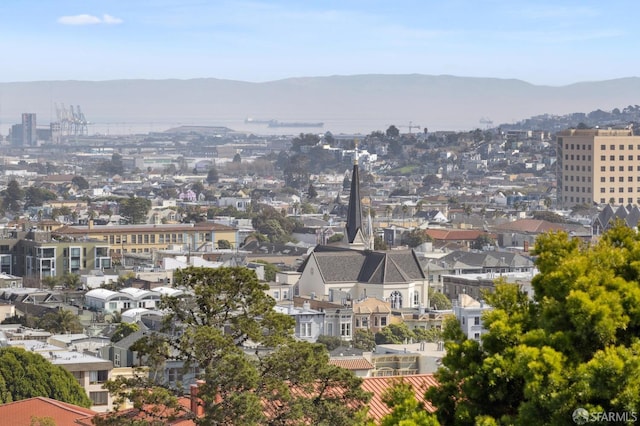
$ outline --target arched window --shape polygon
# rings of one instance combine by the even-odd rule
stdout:
[[[393,309],[398,309],[402,308],[402,296],[400,292],[399,291],[395,291],[393,292],[392,292],[389,299],[390,299],[391,307]]]
[[[420,305],[420,293],[417,291],[416,290],[413,294],[413,305],[416,306]]]

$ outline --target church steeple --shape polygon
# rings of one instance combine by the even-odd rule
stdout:
[[[362,211],[359,187],[358,149],[358,139],[355,142],[355,149],[353,169],[352,175],[346,227],[347,241],[349,244],[353,244],[359,231],[362,237]]]

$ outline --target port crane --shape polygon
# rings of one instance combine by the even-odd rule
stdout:
[[[409,121],[409,125],[407,126],[397,126],[399,127],[408,128],[409,132],[409,134],[412,134],[412,130],[414,129],[419,130],[421,127],[417,125],[413,125],[412,121]]]

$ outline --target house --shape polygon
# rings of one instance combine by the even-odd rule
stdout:
[[[156,307],[160,301],[162,292],[154,290],[144,290],[130,287],[122,289],[117,292],[102,288],[98,288],[88,291],[85,295],[84,305],[88,309],[106,313],[123,312],[132,308],[145,308],[152,309]]]
[[[367,298],[353,302],[353,310],[355,322],[355,330],[361,329],[368,330],[374,333],[380,332],[383,328],[391,323],[391,303],[374,297],[367,297]]]
[[[347,303],[338,303],[331,300],[329,301],[299,297],[293,297],[293,302],[295,306],[302,306],[306,303],[313,309],[317,310],[324,313],[324,320],[323,335],[338,337],[344,341],[348,341],[352,340],[353,334],[353,323],[354,317],[352,307]]]
[[[486,333],[488,331],[483,327],[482,318],[482,314],[486,311],[492,309],[489,305],[487,305],[482,301],[475,300],[474,298],[466,294],[460,294],[457,299],[453,303],[453,311],[461,327],[463,332],[467,338],[479,341],[481,339],[481,335]]]
[[[38,419],[51,419],[55,425],[74,425],[81,421],[88,425],[92,425],[91,420],[97,413],[92,410],[72,404],[55,400],[47,397],[34,397],[22,400],[0,404],[0,418],[10,422],[11,426],[32,426],[39,423],[34,422]]]
[[[297,339],[312,342],[316,342],[318,337],[324,333],[325,313],[317,310],[311,309],[310,302],[304,302],[301,308],[297,307],[290,303],[285,306],[277,305],[274,308],[276,312],[288,315],[295,319],[295,325],[294,334]]]

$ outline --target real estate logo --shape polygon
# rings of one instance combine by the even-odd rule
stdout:
[[[590,417],[589,412],[585,409],[581,407],[575,409],[572,415],[572,418],[575,423],[579,425],[583,425],[590,421]]]
[[[572,414],[572,420],[578,425],[583,425],[590,422],[596,422],[635,423],[639,418],[638,413],[633,411],[623,411],[619,412],[611,411],[598,411],[590,412],[584,408],[578,407]]]

